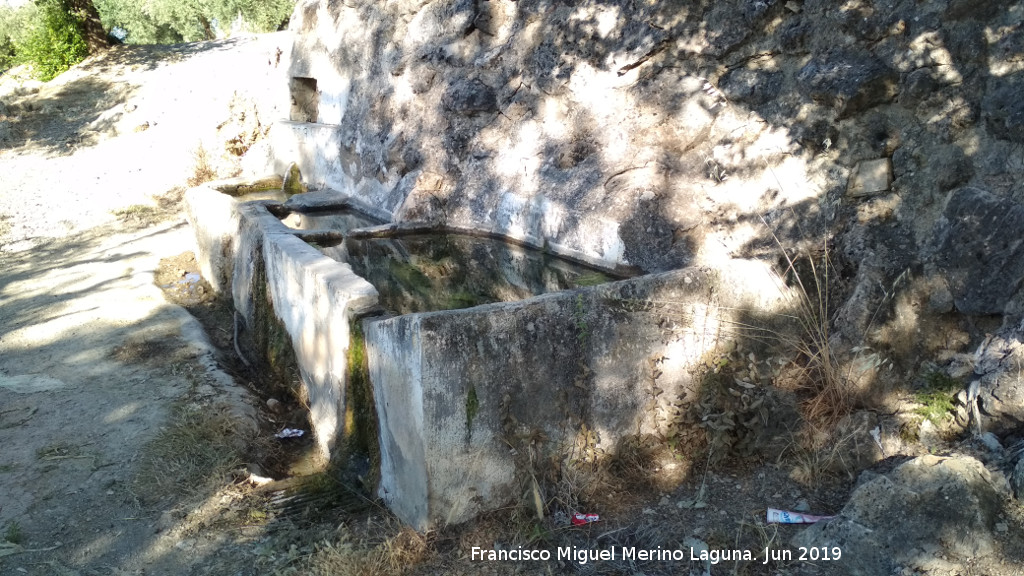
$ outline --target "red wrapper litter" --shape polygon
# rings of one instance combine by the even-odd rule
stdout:
[[[599,521],[599,514],[589,514],[575,513],[572,518],[571,521],[572,524],[577,526]]]

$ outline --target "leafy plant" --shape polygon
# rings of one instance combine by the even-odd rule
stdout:
[[[240,24],[242,29],[258,32],[266,32],[276,30],[287,20],[295,4],[293,0],[152,0],[142,3],[129,0],[95,0],[104,24],[109,29],[116,27],[124,30],[127,34],[126,41],[133,44],[170,43],[213,39],[219,33],[232,32]]]
[[[5,532],[4,539],[13,544],[21,544],[25,538],[19,523],[15,521],[11,521],[8,526]]]
[[[82,60],[89,54],[88,46],[80,31],[78,20],[62,4],[59,0],[39,0],[37,4],[39,15],[27,36],[15,46],[17,54],[16,61],[31,63],[40,80],[48,81]]]
[[[936,425],[940,425],[955,412],[954,395],[962,387],[961,383],[939,370],[931,370],[923,376],[925,384],[923,388],[917,391],[914,395],[915,401],[921,405],[913,411]]]

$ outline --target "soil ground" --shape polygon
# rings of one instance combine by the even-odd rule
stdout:
[[[30,89],[3,87],[14,139],[0,154],[0,481],[0,573],[37,575],[176,574],[705,574],[705,564],[691,561],[531,562],[480,562],[471,550],[637,547],[675,549],[702,541],[712,548],[752,550],[755,560],[714,564],[710,574],[832,574],[827,562],[763,561],[764,548],[784,548],[800,527],[765,524],[766,507],[833,514],[844,505],[860,468],[843,460],[846,443],[830,451],[800,449],[794,437],[746,456],[709,453],[703,427],[679,444],[641,447],[606,466],[576,462],[538,490],[524,487],[524,501],[465,525],[422,535],[405,528],[347,474],[315,470],[306,460],[307,439],[275,440],[276,430],[304,425],[300,406],[276,396],[234,353],[232,312],[197,275],[190,233],[179,211],[182,188],[197,172],[196,148],[228,119],[232,93],[255,89],[283,37],[270,36],[169,47],[122,47],[83,64],[49,84]],[[918,446],[895,440],[875,470],[884,470],[914,454],[951,449],[952,444]],[[1006,542],[1008,554],[971,573],[1015,574],[1021,543]],[[602,521],[577,528],[567,521],[571,511],[599,513]],[[547,505],[545,518],[538,520],[533,504],[536,492]]]

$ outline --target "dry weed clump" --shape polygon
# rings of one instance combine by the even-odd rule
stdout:
[[[826,428],[851,412],[856,397],[848,368],[844,368],[837,357],[831,341],[830,278],[833,266],[826,250],[821,253],[819,262],[812,254],[802,259],[795,258],[783,249],[783,254],[787,265],[786,276],[792,278],[797,290],[797,308],[794,315],[799,327],[797,334],[783,336],[782,340],[798,357],[797,365],[802,374],[797,380],[798,390],[808,396],[801,406],[806,422],[817,428]]]
[[[336,529],[337,537],[326,540],[315,546],[313,553],[306,559],[304,573],[314,576],[386,576],[404,574],[411,568],[427,560],[432,552],[426,537],[407,527],[397,527],[397,521],[387,517],[379,533],[391,534],[376,544],[356,536],[353,530],[343,524]]]
[[[819,485],[827,478],[847,473],[856,468],[856,452],[855,447],[858,431],[854,430],[843,433],[810,429],[795,435],[789,448],[780,455],[780,460],[788,455],[793,468],[789,476],[795,481],[805,486],[813,487]]]
[[[154,502],[166,496],[190,496],[223,484],[233,469],[241,464],[243,455],[239,443],[239,429],[226,406],[202,406],[190,403],[182,403],[174,407],[170,422],[146,446],[141,456],[141,461],[133,486],[134,493],[141,501]]]
[[[201,143],[193,153],[193,162],[192,175],[188,177],[187,181],[188,187],[194,187],[213,180],[217,179],[217,173],[212,164],[212,159],[209,153]]]

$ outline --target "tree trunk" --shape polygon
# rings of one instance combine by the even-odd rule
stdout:
[[[205,38],[207,40],[212,40],[216,39],[216,35],[210,22],[205,16],[201,15],[199,17],[201,25],[203,29]]]
[[[90,55],[99,53],[110,47],[108,36],[102,24],[99,13],[92,0],[65,0],[70,13],[74,15],[79,23],[79,28],[87,44]]]

